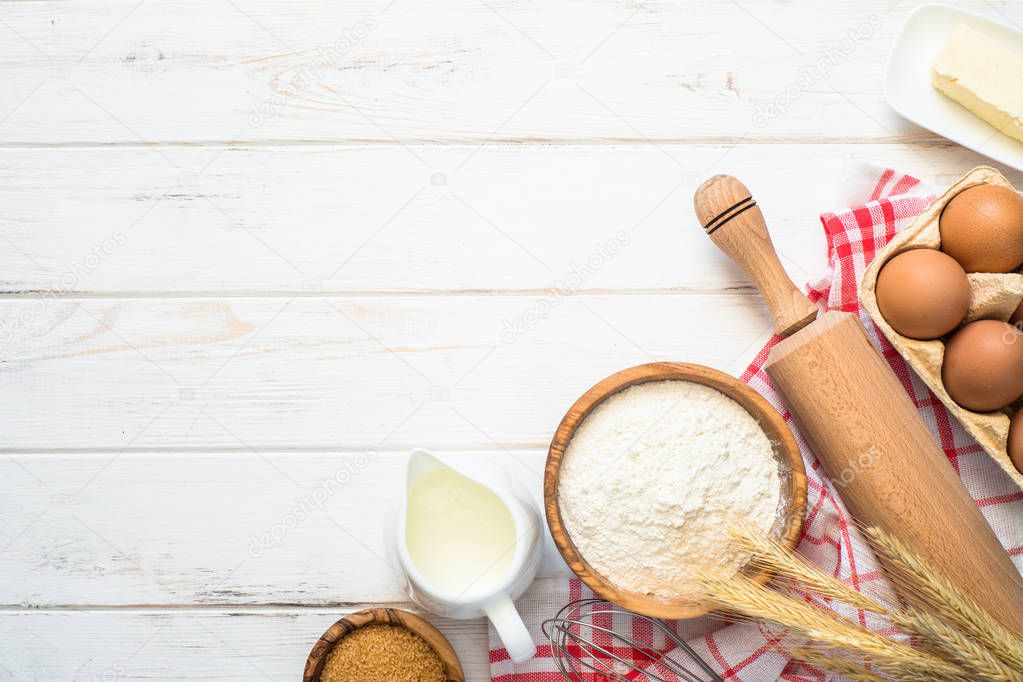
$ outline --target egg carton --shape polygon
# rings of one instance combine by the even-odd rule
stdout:
[[[885,263],[893,257],[907,250],[924,247],[936,249],[940,248],[939,218],[945,205],[962,190],[981,184],[996,184],[1015,190],[1002,174],[992,168],[983,166],[972,169],[939,196],[880,252],[864,274],[859,291],[860,300],[879,329],[906,361],[969,433],[1009,476],[1019,488],[1023,491],[1023,473],[1016,470],[1007,453],[1007,440],[1012,408],[990,413],[979,413],[964,409],[954,402],[944,388],[941,376],[945,346],[941,340],[922,341],[899,335],[885,320],[879,311],[875,291],[878,274]],[[968,273],[971,292],[971,303],[965,323],[981,319],[1008,320],[1023,298],[1023,274]]]

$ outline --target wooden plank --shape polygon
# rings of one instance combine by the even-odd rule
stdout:
[[[0,607],[62,608],[79,606],[220,605],[339,606],[358,601],[399,602],[408,599],[393,553],[392,532],[404,474],[405,452],[360,452],[335,453],[99,453],[80,455],[0,455],[0,549]],[[531,490],[539,501],[545,450],[510,450],[506,452],[445,452],[453,460],[488,457]],[[562,575],[566,570],[545,533],[548,551],[540,576]]]
[[[8,400],[0,446],[8,449],[231,448],[390,448],[432,443],[453,447],[546,446],[553,429],[571,402],[597,380],[626,366],[654,360],[685,360],[740,372],[771,328],[757,296],[727,293],[719,295],[587,295],[562,298],[528,295],[439,297],[66,299],[0,300],[0,319],[25,318],[27,325],[9,339],[0,389]]]
[[[190,610],[70,611],[0,611],[0,638],[6,643],[0,655],[0,679],[18,682],[84,680],[107,682],[130,679],[177,680],[213,679],[238,682],[299,680],[310,648],[323,631],[344,614],[370,605],[353,605],[334,609],[258,609],[238,611],[211,609]],[[483,620],[457,621],[430,617],[455,647],[470,682],[489,680],[487,628]]]
[[[455,0],[427,5],[381,0],[338,3],[316,0],[289,2],[287,12],[270,0],[223,3],[88,0],[72,3],[48,0],[39,2],[5,2],[0,63],[6,86],[0,94],[0,142],[27,143],[319,140],[380,142],[638,140],[718,139],[729,138],[867,141],[936,139],[934,135],[899,119],[878,96],[886,54],[898,27],[917,3],[877,0],[832,2],[825,13],[809,11],[802,5],[753,0],[736,3],[567,3]],[[999,20],[1023,21],[1023,8],[974,0],[961,4]],[[174,161],[179,149],[159,152]]]
[[[797,282],[819,275],[825,260],[819,212],[836,208],[835,189],[844,156],[865,152],[854,145],[761,145],[708,145],[511,147],[420,147],[420,152],[443,177],[434,177],[397,146],[238,147],[176,151],[196,173],[182,173],[140,148],[7,149],[3,161],[10,180],[0,184],[4,213],[0,234],[8,243],[0,252],[0,292],[124,295],[152,292],[204,294],[208,292],[474,292],[568,288],[574,291],[710,291],[748,287],[748,279],[713,247],[697,224],[690,207],[695,186],[714,172],[729,172],[743,178],[759,197],[785,264]],[[869,155],[940,186],[985,159],[959,148],[879,145]],[[199,160],[223,151],[201,174]],[[1023,173],[1008,174],[1021,183]]]
[[[361,453],[343,452],[182,453],[114,451],[71,455],[10,454],[0,458],[0,610],[195,606],[248,608],[263,605],[341,609],[354,602],[391,603],[407,599],[390,550],[394,515],[402,484],[406,457],[402,452]],[[492,452],[436,450],[456,462],[486,457],[539,497],[545,449]],[[1023,542],[1023,528],[1013,527],[1005,509],[989,505],[983,509],[1008,546]],[[544,530],[545,554],[538,576],[543,580],[564,579],[567,570]],[[1023,569],[1023,556],[1016,556],[1016,567]],[[1014,489],[1005,478],[1006,495]]]

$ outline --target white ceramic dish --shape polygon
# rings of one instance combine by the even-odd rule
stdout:
[[[931,66],[956,24],[963,23],[996,37],[1005,44],[1023,53],[1023,32],[974,13],[946,5],[932,4],[920,6],[909,16],[894,43],[887,63],[884,88],[887,102],[900,115],[951,140],[1016,169],[1023,170],[1023,144],[1001,133],[934,89],[931,84]]]

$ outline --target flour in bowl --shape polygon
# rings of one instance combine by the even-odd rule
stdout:
[[[559,505],[565,528],[582,557],[606,579],[627,590],[669,598],[693,595],[697,573],[702,570],[730,574],[738,572],[750,556],[728,542],[728,524],[744,523],[767,534],[774,524],[780,507],[781,486],[778,466],[769,439],[753,417],[742,406],[717,390],[690,381],[667,380],[637,384],[608,397],[581,422],[566,448],[559,479]]]

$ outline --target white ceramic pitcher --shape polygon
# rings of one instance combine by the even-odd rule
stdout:
[[[486,615],[494,625],[512,660],[519,663],[534,656],[535,644],[513,603],[533,581],[539,564],[542,548],[542,523],[536,501],[514,481],[505,470],[491,461],[468,462],[439,457],[423,449],[415,449],[410,453],[401,507],[396,525],[397,557],[407,580],[409,594],[416,603],[433,613],[456,619],[469,619]],[[514,547],[510,563],[501,576],[482,588],[458,590],[443,587],[428,579],[413,561],[407,538],[409,497],[414,483],[439,468],[445,468],[489,490],[504,504],[511,516],[515,533]]]

